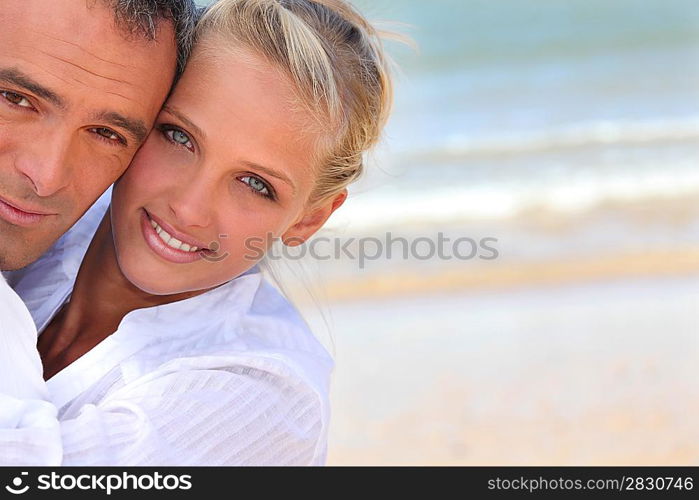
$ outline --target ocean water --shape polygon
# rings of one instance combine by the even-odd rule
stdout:
[[[659,198],[670,198],[699,192],[699,2],[693,0],[389,0],[357,0],[353,3],[372,20],[403,23],[384,27],[409,35],[418,45],[417,51],[392,41],[386,45],[399,66],[394,114],[381,147],[369,157],[366,177],[351,190],[352,198],[336,215],[334,224],[359,230],[409,225],[419,222],[444,224],[471,219],[510,218],[528,209],[541,208],[556,213],[580,213],[607,201],[623,202]]]
[[[365,0],[354,2],[373,19],[393,19],[411,25],[397,28],[413,37],[420,49],[417,53],[390,42],[387,46],[400,66],[394,115],[383,146],[371,159],[366,179],[354,190],[356,196],[343,210],[353,225],[400,225],[418,221],[448,223],[451,219],[507,218],[534,207],[564,213],[585,211],[607,201],[625,201],[699,193],[699,2],[688,0],[440,0],[429,2],[410,0]]]

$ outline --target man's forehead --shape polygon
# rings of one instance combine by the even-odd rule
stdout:
[[[156,52],[158,47],[171,41],[174,49],[174,40],[173,27],[170,22],[164,22],[158,27],[159,37],[157,43],[142,36],[132,35],[122,25],[117,23],[113,9],[109,6],[110,2],[99,0],[62,0],[58,2],[54,0],[4,0],[0,14],[0,38],[5,42],[31,41],[41,50],[49,45],[57,50],[66,52],[70,49],[81,51],[89,58],[119,66],[137,66],[144,63],[138,57],[132,58],[127,57],[135,51]]]
[[[0,65],[7,67],[18,66],[25,71],[39,70],[49,78],[77,88],[82,92],[99,92],[129,101],[136,101],[147,105],[155,98],[159,107],[163,92],[167,93],[175,71],[176,50],[171,26],[163,25],[160,30],[162,40],[149,41],[142,37],[128,36],[116,23],[108,2],[80,0],[3,0],[3,7],[0,11],[0,42],[3,48],[0,52]]]

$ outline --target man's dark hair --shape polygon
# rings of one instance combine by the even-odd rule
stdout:
[[[114,10],[117,23],[131,34],[144,37],[155,41],[158,29],[158,24],[163,21],[173,22],[178,51],[176,80],[184,69],[192,47],[195,29],[201,10],[195,5],[194,0],[106,0]]]

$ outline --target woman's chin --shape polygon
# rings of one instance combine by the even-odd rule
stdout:
[[[123,275],[133,286],[146,293],[157,296],[162,296],[189,293],[203,292],[217,287],[233,279],[243,273],[243,271],[233,270],[219,270],[205,277],[199,268],[197,273],[186,273],[184,267],[165,265],[156,261],[150,261],[147,255],[124,254],[117,251],[117,263]]]
[[[128,259],[121,259],[117,257],[118,265],[123,275],[133,286],[146,293],[158,296],[171,295],[183,292],[193,291],[197,287],[192,287],[187,283],[183,283],[182,276],[173,276],[171,272],[159,271],[149,266],[148,267],[128,261]],[[179,278],[175,283],[173,277]]]
[[[181,288],[170,283],[165,283],[161,280],[145,279],[141,276],[135,276],[124,273],[129,282],[134,286],[142,291],[151,295],[160,296],[171,295],[190,290],[182,290]]]

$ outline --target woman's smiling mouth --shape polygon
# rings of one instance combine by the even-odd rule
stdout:
[[[172,236],[164,230],[162,228],[159,224],[152,219],[151,218],[150,222],[152,226],[163,241],[165,243],[169,246],[178,250],[189,252],[195,252],[200,248],[196,246],[192,246],[177,239]]]
[[[202,244],[191,237],[175,230],[163,221],[155,216],[142,209],[141,218],[141,227],[144,238],[149,247],[155,254],[169,262],[182,264],[194,262],[201,259],[204,254],[211,251]]]

